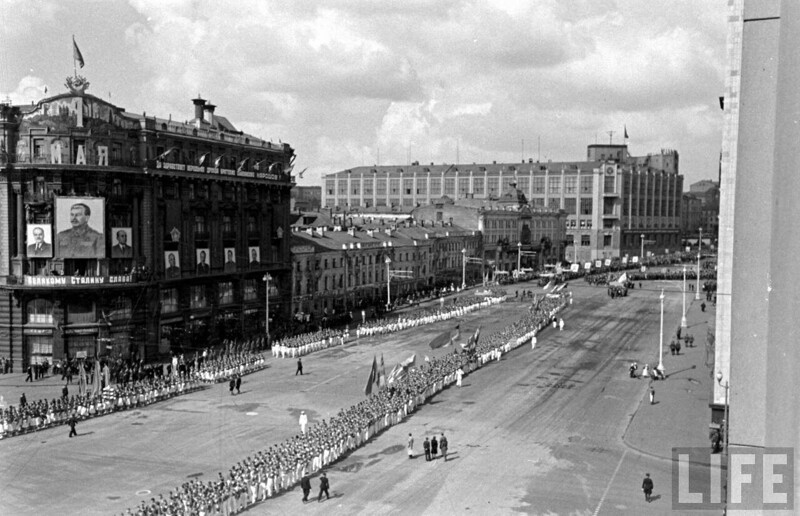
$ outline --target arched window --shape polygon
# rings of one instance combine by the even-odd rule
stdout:
[[[28,302],[26,307],[27,309],[27,323],[49,324],[53,324],[53,304],[51,301],[44,299],[35,299]]]

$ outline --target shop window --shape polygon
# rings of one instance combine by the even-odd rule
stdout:
[[[234,286],[233,282],[221,282],[219,285],[219,295],[218,293],[219,304],[230,304],[234,302]]]
[[[177,312],[179,308],[178,289],[161,289],[161,313],[163,314]]]
[[[52,364],[53,345],[51,336],[26,336],[26,342],[28,346],[29,356],[29,362],[32,364],[41,364],[46,362]]]
[[[190,306],[192,309],[203,308],[207,307],[206,291],[206,287],[203,285],[196,286],[190,286]]]
[[[98,319],[96,315],[94,302],[90,301],[76,301],[69,303],[67,309],[67,322],[70,324],[89,324],[96,323]]]
[[[110,313],[106,314],[109,318],[116,319],[131,319],[133,308],[131,299],[126,296],[119,296],[112,300]]]
[[[257,299],[258,295],[257,291],[256,280],[252,279],[244,280],[243,289],[243,300],[247,301],[251,301]]]

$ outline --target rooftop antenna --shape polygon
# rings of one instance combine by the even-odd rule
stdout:
[[[540,162],[541,155],[540,152],[540,136],[537,136],[537,162]]]
[[[525,138],[521,139],[521,161],[524,162],[524,139]]]
[[[607,131],[607,134],[609,134],[609,145],[613,144],[612,143],[613,137],[613,133],[614,135],[615,131]]]

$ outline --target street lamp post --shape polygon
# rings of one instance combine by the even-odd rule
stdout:
[[[466,278],[465,274],[466,270],[466,249],[462,247],[462,289],[463,291],[466,287]]]
[[[391,280],[391,276],[390,265],[392,262],[391,258],[387,256],[385,259],[387,274],[387,313],[390,309],[391,303],[390,284]]]
[[[665,298],[664,291],[663,288],[660,297],[659,296],[660,302],[661,313],[660,322],[660,332],[659,355],[659,360],[657,368],[658,371],[663,372],[664,368],[663,363],[663,347],[664,309],[664,300]]]
[[[271,275],[268,272],[263,278],[266,284],[265,305],[265,327],[267,340],[267,344],[270,345],[269,322],[269,284],[272,279]]]
[[[644,243],[645,235],[641,233],[640,238],[641,236],[640,253],[640,264],[643,264],[644,260]]]
[[[518,249],[517,268],[517,274],[519,275],[521,271],[521,249],[522,245],[520,241],[517,244]]]
[[[681,323],[681,329],[687,329],[686,306],[686,264],[683,267],[683,296],[682,294],[683,302],[683,307]]]
[[[695,299],[700,301],[700,262],[701,258],[702,238],[702,227],[700,227],[699,231],[698,250],[697,265],[696,292]]]
[[[729,382],[726,380],[723,384],[723,375],[722,371],[719,371],[716,376],[719,385],[723,387],[725,391],[725,397],[724,416],[723,425],[724,423],[725,460],[726,466],[729,456],[729,429],[730,425],[728,420],[729,416]],[[723,514],[727,514],[727,504],[728,476],[726,473],[726,480],[724,486],[724,505]]]

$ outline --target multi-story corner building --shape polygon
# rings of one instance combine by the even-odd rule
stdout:
[[[240,132],[225,118],[214,114],[215,106],[202,99],[194,99],[194,117],[189,123],[131,113],[85,92],[88,82],[69,79],[70,92],[46,98],[31,106],[0,105],[0,262],[0,354],[11,358],[16,368],[31,363],[98,354],[142,359],[195,350],[219,339],[264,334],[266,294],[265,275],[270,274],[270,309],[276,314],[288,309],[289,252],[288,222],[293,150],[288,144],[277,145]]]
[[[498,200],[513,182],[532,208],[548,208],[566,211],[565,258],[570,261],[579,262],[651,252],[659,253],[677,249],[680,243],[680,219],[683,178],[679,173],[678,151],[666,150],[640,157],[629,156],[626,145],[590,145],[587,152],[588,161],[570,162],[539,162],[475,164],[427,165],[358,167],[329,174],[323,177],[322,206],[347,211],[372,207],[402,209],[409,212],[417,207],[430,206],[445,196],[458,203],[464,200]]]
[[[320,210],[321,204],[321,186],[299,186],[295,185],[291,191],[291,210],[293,213],[302,212],[315,212]]]

